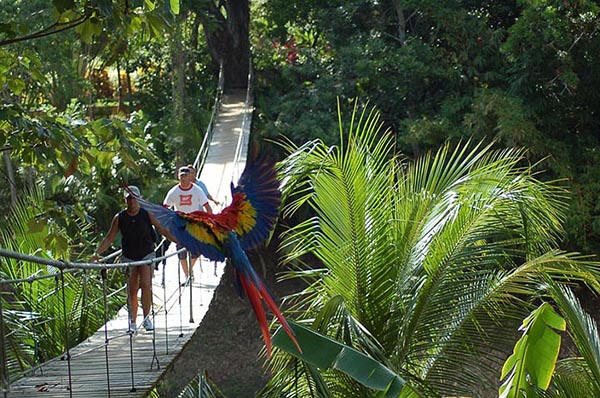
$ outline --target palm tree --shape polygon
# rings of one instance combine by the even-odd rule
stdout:
[[[567,320],[569,334],[577,351],[575,356],[566,357],[557,362],[551,384],[546,392],[541,392],[540,396],[551,398],[571,398],[600,396],[600,337],[596,323],[592,317],[584,311],[578,300],[570,289],[555,283],[549,282],[548,286],[550,293],[561,312]]]
[[[489,397],[497,393],[502,362],[508,357],[515,342],[517,327],[544,293],[546,277],[558,283],[588,280],[597,291],[598,266],[557,250],[568,193],[556,183],[539,181],[523,150],[515,149],[494,150],[492,145],[463,143],[453,146],[449,144],[410,163],[394,152],[393,136],[382,131],[377,111],[354,112],[346,132],[340,122],[340,146],[327,147],[316,139],[299,147],[286,143],[291,153],[282,164],[282,175],[286,176],[284,192],[287,202],[284,217],[309,206],[314,216],[288,230],[281,247],[286,262],[300,265],[302,269],[288,276],[307,279],[309,285],[296,299],[297,315],[315,330],[365,354],[385,365],[405,382],[397,397],[458,395]],[[272,380],[262,393],[262,397],[362,397],[374,394],[343,371],[318,369],[314,364],[280,353],[271,361]],[[321,266],[316,268],[301,266],[306,254],[314,255]]]

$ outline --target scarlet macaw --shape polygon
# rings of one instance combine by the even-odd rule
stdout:
[[[223,261],[229,257],[234,268],[238,284],[249,299],[258,321],[266,348],[268,357],[270,357],[272,344],[266,316],[261,299],[275,315],[300,352],[302,352],[296,340],[294,333],[279,309],[274,298],[252,266],[244,250],[253,248],[268,238],[278,217],[281,200],[281,194],[274,163],[261,159],[247,164],[236,186],[231,183],[232,202],[219,213],[213,214],[200,210],[189,213],[174,211],[163,206],[149,202],[136,196],[141,207],[152,213],[158,222],[172,234],[178,241],[196,257],[201,255],[213,261]]]

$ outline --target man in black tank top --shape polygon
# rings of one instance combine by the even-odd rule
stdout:
[[[121,235],[121,244],[122,250],[121,263],[154,259],[154,233],[152,225],[162,234],[172,241],[177,241],[168,231],[161,226],[151,214],[141,208],[137,200],[129,192],[141,197],[140,190],[135,186],[129,186],[125,193],[125,198],[127,205],[126,209],[116,214],[113,218],[109,231],[96,250],[96,254],[99,255],[109,248],[119,231]],[[150,317],[152,302],[151,280],[152,276],[152,264],[147,265],[128,267],[128,303],[130,320],[128,329],[132,332],[138,331],[136,321],[138,309],[138,300],[137,295],[140,288],[142,292],[143,324],[146,330],[153,330],[154,326]]]
[[[122,236],[122,256],[135,261],[141,260],[149,254],[154,252],[154,244],[155,242],[153,228],[147,211],[143,208],[139,208],[136,214],[132,214],[126,209],[118,213],[118,218],[119,230]]]

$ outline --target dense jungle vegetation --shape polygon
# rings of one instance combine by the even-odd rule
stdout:
[[[600,248],[599,162],[600,98],[600,3],[589,0],[455,1],[290,0],[3,0],[0,6],[0,178],[0,247],[51,258],[86,261],[121,202],[120,179],[140,186],[149,200],[160,201],[174,180],[174,168],[195,158],[211,114],[221,62],[227,90],[245,87],[250,64],[254,72],[255,98],[253,140],[281,161],[286,206],[282,218],[290,228],[282,242],[282,257],[292,268],[303,267],[306,254],[315,259],[310,271],[298,273],[309,285],[289,314],[320,333],[371,357],[403,381],[397,395],[404,397],[458,395],[489,397],[500,389],[504,397],[567,397],[600,396],[600,341],[595,323],[582,309],[573,291],[600,291],[594,256]],[[63,351],[61,344],[47,344],[62,326],[48,322],[59,305],[44,299],[55,288],[51,279],[34,290],[25,284],[2,288],[8,324],[26,326],[5,341],[13,373]],[[325,370],[281,351],[270,365],[273,377],[260,396],[371,397],[363,379],[337,368]],[[525,354],[527,342],[516,329],[527,318],[529,342],[562,329],[562,318],[575,351],[561,354],[561,361],[536,362]],[[94,312],[78,311],[87,276],[69,275],[72,341],[81,339],[101,323]],[[2,280],[52,272],[23,262],[1,259]],[[500,369],[512,352],[513,365],[501,376]],[[124,299],[117,294],[110,304],[116,308]],[[559,348],[548,342],[549,358]]]

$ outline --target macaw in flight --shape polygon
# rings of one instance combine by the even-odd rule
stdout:
[[[224,261],[226,257],[231,260],[238,284],[241,288],[240,294],[248,297],[258,321],[266,348],[268,357],[270,357],[272,345],[266,315],[261,299],[277,318],[299,351],[302,352],[293,332],[285,318],[280,311],[273,296],[251,264],[244,250],[253,248],[267,239],[276,222],[281,202],[281,194],[274,163],[260,158],[247,164],[236,186],[231,183],[232,202],[219,213],[213,214],[200,210],[189,213],[174,211],[163,206],[149,202],[136,196],[140,206],[152,214],[161,225],[165,228],[187,249],[196,257],[201,255],[213,261]]]

